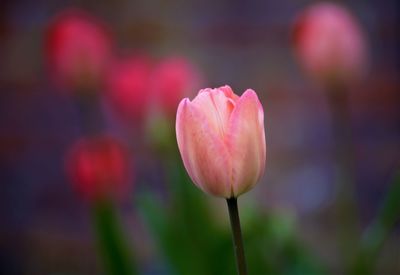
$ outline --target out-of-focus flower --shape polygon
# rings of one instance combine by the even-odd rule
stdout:
[[[360,77],[365,71],[367,61],[366,44],[365,37],[360,25],[347,9],[339,5],[331,3],[318,3],[308,8],[299,15],[294,27],[293,38],[296,54],[300,62],[307,72],[318,81],[324,83],[330,83],[334,82],[347,83]]]
[[[126,148],[117,140],[108,136],[99,136],[90,138],[84,138],[75,143],[70,150],[66,160],[66,168],[72,182],[79,193],[85,198],[91,201],[101,199],[121,199],[128,194],[130,186],[129,182],[132,177],[132,173]]]
[[[236,197],[252,188],[264,173],[266,157],[266,150],[264,124],[264,114],[262,106],[254,90],[246,90],[241,97],[235,95],[229,85],[215,89],[202,89],[192,101],[186,98],[181,101],[178,107],[176,122],[176,132],[179,149],[186,169],[193,182],[205,192],[216,196],[228,198]]]
[[[189,96],[191,91],[199,89],[201,80],[200,72],[198,70],[189,60],[183,57],[174,56],[166,58],[160,62],[154,70],[152,82],[155,96],[158,103],[165,113],[169,115],[174,116],[178,105],[181,99],[186,96]]]
[[[57,83],[75,91],[93,91],[99,88],[103,80],[105,71],[111,56],[112,44],[110,36],[104,25],[95,18],[83,11],[72,9],[63,12],[56,16],[49,26],[46,36],[45,47],[45,54],[49,69]]]
[[[107,81],[107,95],[108,101],[115,112],[123,118],[128,120],[139,121],[144,118],[149,110],[152,96],[150,87],[152,63],[146,56],[133,56],[131,57],[114,61],[108,74]]]

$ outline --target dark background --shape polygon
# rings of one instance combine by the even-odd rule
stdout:
[[[53,16],[66,7],[77,7],[95,15],[107,24],[114,33],[116,43],[122,52],[145,51],[155,56],[181,54],[191,59],[203,73],[209,88],[229,84],[239,95],[247,88],[252,88],[258,92],[265,110],[267,147],[267,163],[266,174],[255,190],[244,196],[244,203],[256,199],[266,208],[289,213],[296,222],[300,237],[329,264],[332,270],[337,270],[337,244],[332,236],[335,225],[329,218],[335,194],[333,148],[330,114],[324,91],[308,79],[296,62],[292,49],[290,35],[292,23],[297,13],[314,1],[123,1],[15,1],[0,2],[0,272],[53,274],[59,272],[83,274],[98,272],[98,262],[94,250],[88,208],[72,190],[64,171],[64,155],[70,144],[80,137],[79,118],[76,107],[70,98],[58,92],[50,80],[45,68],[43,52],[44,30]],[[399,5],[397,0],[379,1],[336,1],[347,6],[358,19],[366,32],[370,51],[370,67],[367,77],[349,92],[350,116],[356,156],[356,173],[355,192],[361,229],[372,220],[399,164],[400,148],[399,38],[397,33],[399,26]],[[154,241],[129,203],[124,208],[125,224],[131,234],[143,236],[133,241],[142,266],[160,265],[160,261]],[[381,270],[400,270],[399,257],[400,237],[398,227],[385,245],[379,260]],[[137,181],[138,190],[146,177]],[[140,158],[135,160],[140,165],[145,166]],[[119,126],[109,125],[113,130]]]

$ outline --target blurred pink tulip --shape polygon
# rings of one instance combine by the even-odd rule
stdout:
[[[101,83],[111,55],[111,39],[105,27],[95,18],[82,11],[76,10],[67,10],[58,15],[49,26],[46,36],[45,49],[45,53],[50,71],[57,83],[75,91],[91,91],[96,90]]]
[[[200,86],[200,81],[201,77],[199,72],[191,62],[183,57],[170,57],[161,61],[155,69],[152,80],[154,92],[159,104],[166,114],[174,116],[178,105],[182,97],[189,96],[190,91],[197,90]]]
[[[241,97],[236,95],[228,85],[215,89],[202,89],[192,101],[186,98],[181,101],[178,107],[176,122],[176,132],[178,145],[186,170],[194,183],[205,192],[216,196],[228,198],[236,197],[252,188],[264,173],[266,157],[266,150],[264,124],[264,114],[262,106],[255,92],[250,89],[245,91]]]
[[[120,199],[126,196],[129,186],[129,182],[131,178],[131,172],[126,148],[116,139],[106,136],[99,136],[80,140],[72,146],[66,160],[66,169],[77,191],[86,199],[90,201],[106,198]]]
[[[294,44],[297,56],[306,71],[318,81],[324,83],[330,83],[338,81],[343,84],[354,80],[360,77],[365,71],[367,61],[366,44],[365,37],[360,25],[347,9],[339,5],[331,3],[318,3],[310,7],[301,13],[296,22],[294,28]]]
[[[149,110],[152,96],[150,86],[152,63],[146,56],[134,56],[128,58],[114,61],[109,72],[107,80],[107,95],[112,108],[118,114],[124,119],[136,121],[141,121],[147,114]]]

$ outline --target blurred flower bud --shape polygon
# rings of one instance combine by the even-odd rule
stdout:
[[[365,71],[367,60],[367,53],[365,37],[360,25],[347,9],[339,5],[331,3],[318,3],[310,7],[301,13],[294,25],[293,40],[296,54],[301,64],[308,73],[319,82],[327,84],[337,83],[344,84],[348,83],[360,77]]]
[[[152,82],[153,84],[154,93],[157,99],[159,105],[162,109],[164,113],[174,117],[179,103],[182,98],[188,96],[194,91],[199,90],[200,86],[201,78],[199,71],[195,67],[189,60],[183,57],[169,57],[162,60],[154,70]]]
[[[46,34],[45,49],[45,54],[49,69],[57,83],[77,92],[92,92],[98,89],[102,82],[104,74],[111,56],[111,39],[105,27],[97,19],[82,11],[76,10],[67,10],[56,16],[49,26]]]
[[[122,118],[132,121],[140,121],[146,117],[150,107],[151,99],[151,94],[150,83],[152,64],[148,57],[142,56],[134,56],[128,58],[114,61],[110,69],[107,79],[107,98],[113,110]]]
[[[77,191],[85,198],[91,201],[102,199],[121,199],[126,196],[129,190],[131,177],[130,161],[129,160],[127,150],[118,140],[107,136],[98,136],[90,138],[84,138],[75,143],[70,150],[66,160],[66,169]]]

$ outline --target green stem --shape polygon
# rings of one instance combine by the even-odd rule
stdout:
[[[238,207],[237,202],[237,198],[232,197],[232,198],[227,199],[228,211],[229,209],[230,222],[232,230],[233,239],[235,254],[236,257],[238,274],[241,275],[246,275],[247,273],[245,256],[242,237]]]
[[[357,242],[357,223],[356,206],[354,196],[355,192],[354,179],[354,150],[352,142],[352,132],[350,120],[350,113],[348,104],[347,89],[343,86],[332,84],[328,91],[328,97],[331,109],[333,133],[335,145],[334,146],[335,157],[337,166],[337,182],[336,217],[340,224],[339,231],[344,261],[347,269],[351,267],[353,258],[356,252],[355,250]]]
[[[104,127],[104,119],[100,111],[99,106],[99,99],[97,95],[93,93],[86,92],[82,92],[75,96],[75,100],[78,108],[80,118],[82,130],[85,134],[90,135],[95,135],[101,133]]]
[[[108,274],[113,275],[121,275],[136,274],[134,266],[133,258],[123,234],[121,227],[113,206],[111,202],[102,200],[95,202],[93,215],[99,248]]]

